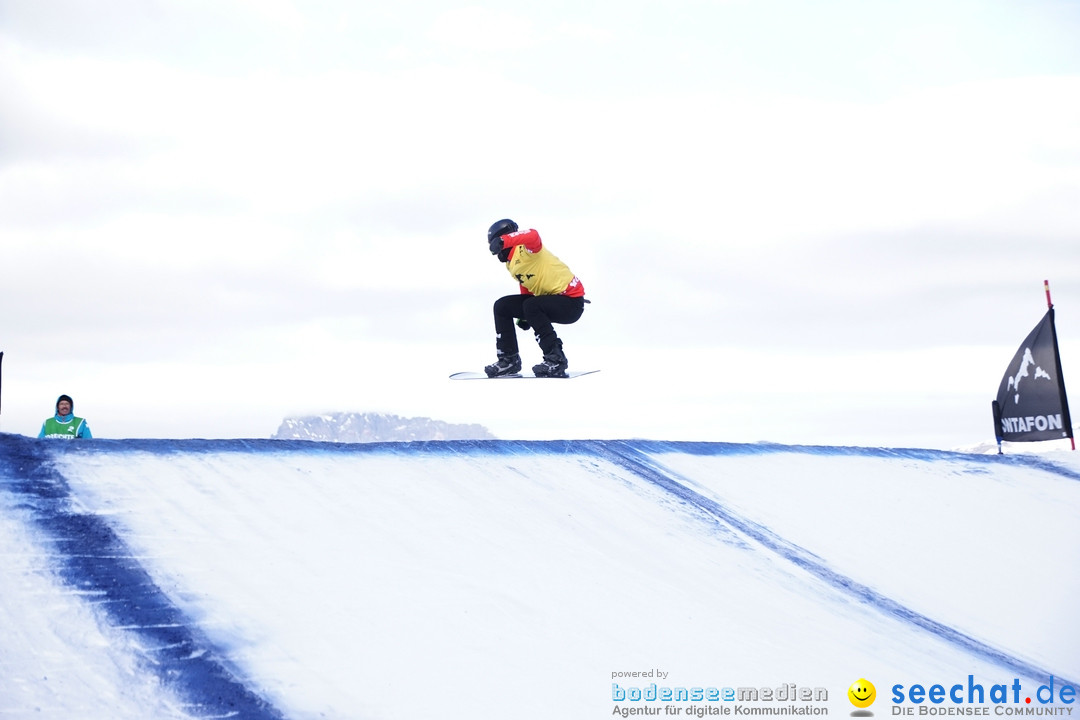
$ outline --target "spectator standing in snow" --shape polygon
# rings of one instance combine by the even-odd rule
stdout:
[[[494,305],[497,361],[484,369],[489,378],[519,373],[522,367],[514,324],[525,330],[532,329],[543,354],[543,361],[532,368],[535,376],[565,378],[568,364],[562,344],[553,327],[553,323],[572,324],[582,316],[586,301],[584,288],[573,272],[543,245],[537,230],[521,230],[513,220],[505,219],[492,224],[488,232],[489,249],[506,267],[519,284],[520,293],[499,298]]]
[[[57,398],[55,415],[45,420],[39,433],[38,438],[63,439],[91,439],[92,436],[86,420],[73,415],[73,401],[71,397],[65,394]]]

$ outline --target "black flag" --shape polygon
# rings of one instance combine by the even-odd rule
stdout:
[[[1025,442],[1073,438],[1073,433],[1061,367],[1054,321],[1054,310],[1051,306],[1042,320],[1028,336],[1018,350],[1001,381],[996,400],[993,404],[997,441]]]

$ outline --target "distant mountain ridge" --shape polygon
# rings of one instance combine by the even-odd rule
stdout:
[[[422,441],[431,440],[458,440],[497,439],[484,426],[477,424],[454,424],[425,417],[407,418],[392,414],[374,413],[350,413],[341,412],[326,415],[286,418],[271,439],[296,439],[329,442],[352,443]]]

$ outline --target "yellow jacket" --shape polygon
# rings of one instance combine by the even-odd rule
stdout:
[[[505,248],[513,248],[505,267],[520,285],[522,293],[536,295],[566,295],[572,297],[582,297],[585,293],[582,284],[569,268],[552,253],[543,246],[538,232],[532,229],[508,234],[501,237]]]

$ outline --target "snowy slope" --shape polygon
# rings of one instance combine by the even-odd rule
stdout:
[[[0,717],[603,718],[613,713],[613,685],[826,687],[831,714],[850,714],[846,687],[863,676],[878,685],[877,715],[887,715],[892,685],[1021,682],[1028,695],[1053,675],[1058,685],[1080,681],[1080,630],[1074,603],[1080,592],[1080,461],[1067,451],[1047,457],[967,455],[934,451],[623,441],[530,442],[478,441],[345,445],[291,441],[100,441],[59,444],[0,434],[0,633]],[[661,678],[612,678],[615,673],[660,669]]]

